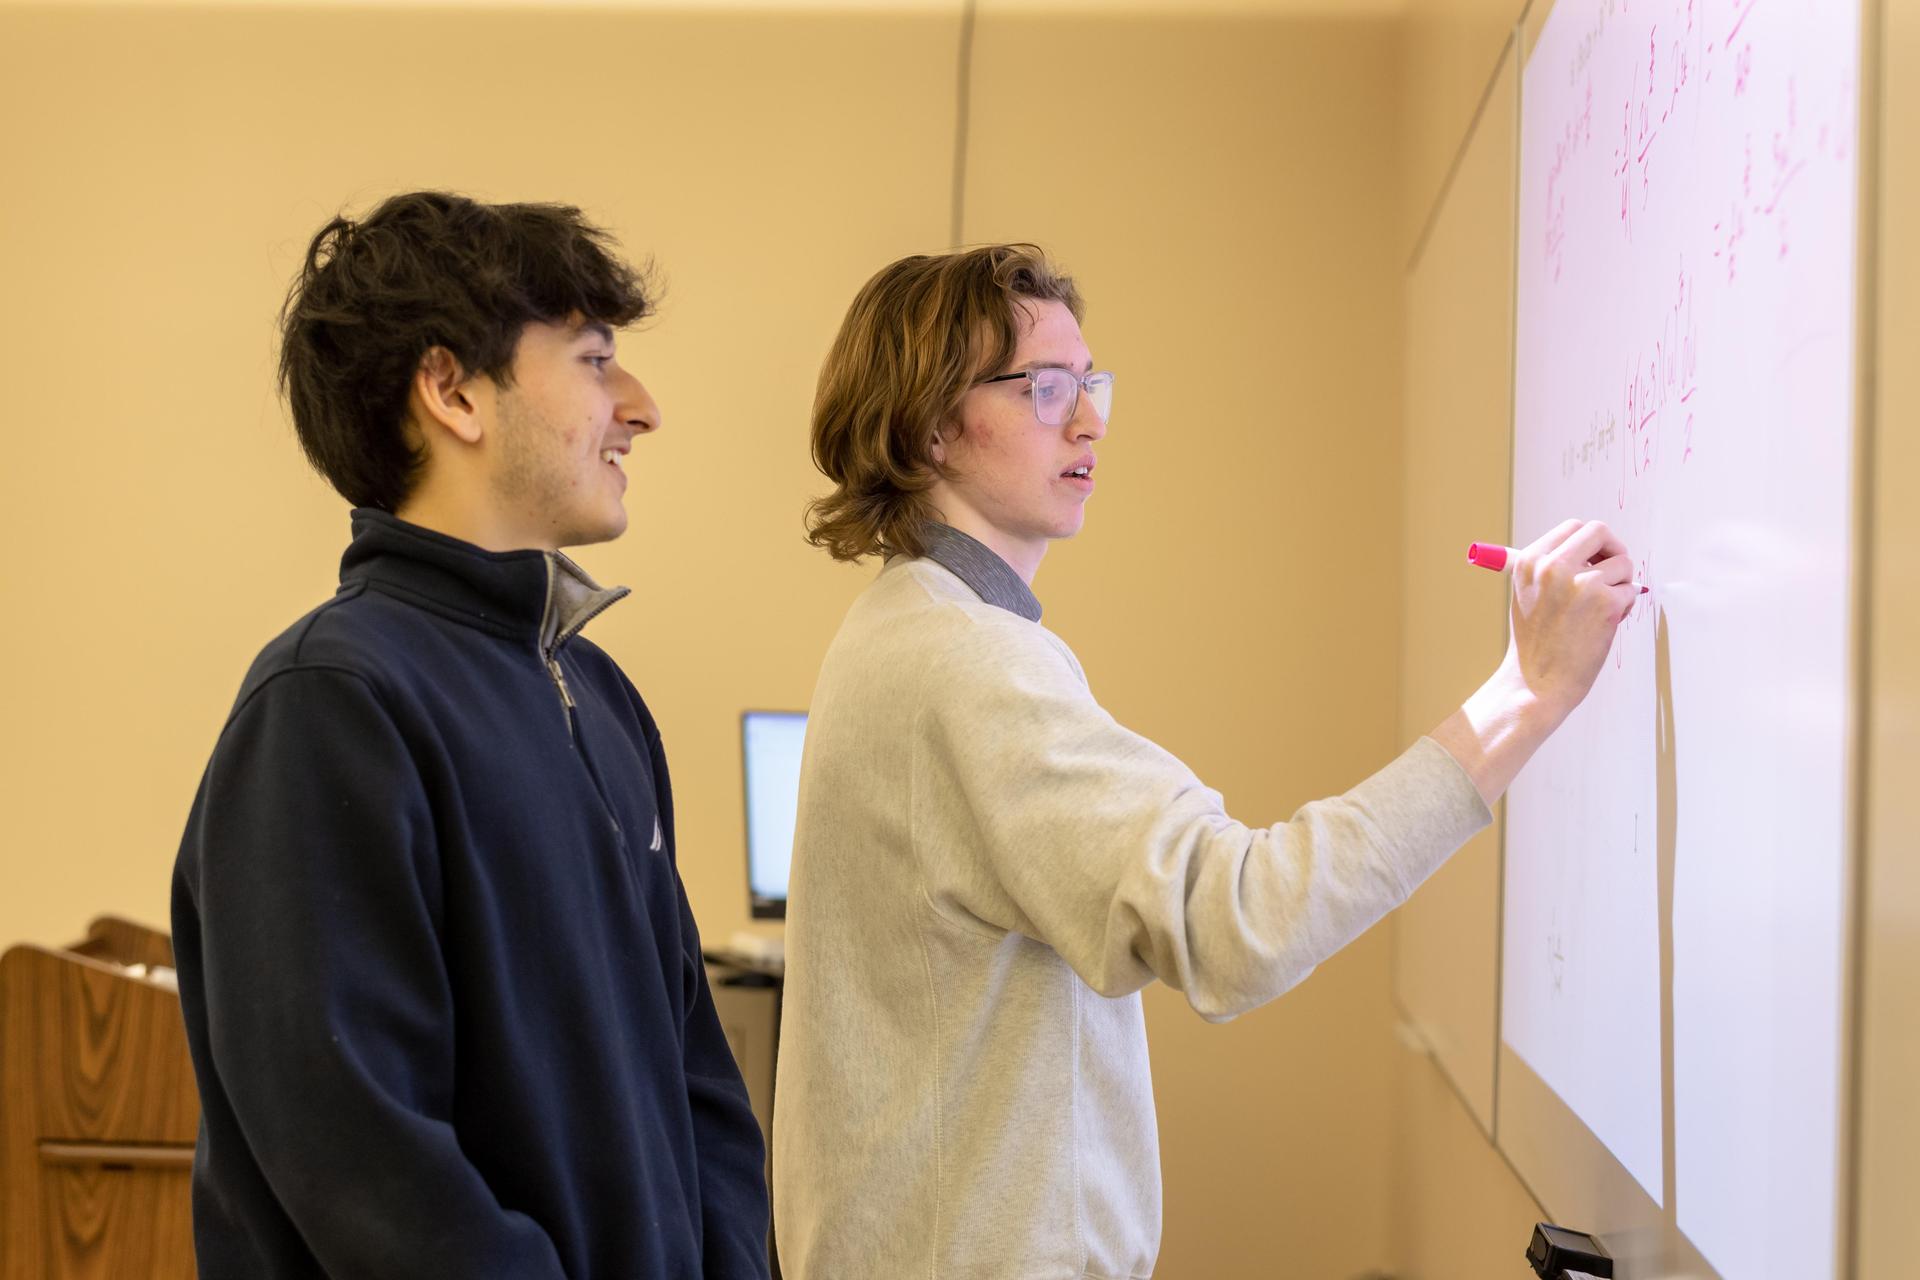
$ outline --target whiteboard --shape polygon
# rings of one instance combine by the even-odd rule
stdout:
[[[1829,1276],[1838,1248],[1848,806],[1859,11],[1835,0],[1560,0],[1542,27],[1523,74],[1517,277],[1513,537],[1525,543],[1570,514],[1607,519],[1629,544],[1649,593],[1622,626],[1595,691],[1517,780],[1509,799],[1503,895],[1502,1046],[1593,1136],[1708,1265],[1728,1278]],[[1503,1142],[1535,1165],[1548,1158],[1535,1143]]]

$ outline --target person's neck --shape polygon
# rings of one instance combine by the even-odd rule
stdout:
[[[394,513],[398,518],[419,526],[472,544],[490,552],[529,550],[553,551],[559,549],[546,540],[532,535],[490,504],[476,500],[461,492],[423,483]]]
[[[975,539],[1001,558],[1030,587],[1048,547],[1044,538],[1029,541],[1009,535],[963,504],[950,501],[937,511],[938,518],[950,527]]]

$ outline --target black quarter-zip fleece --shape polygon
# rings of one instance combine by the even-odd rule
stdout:
[[[561,557],[537,551],[490,553],[375,511],[356,511],[337,595],[266,646],[248,674],[201,782],[176,864],[172,913],[181,995],[204,1112],[193,1177],[195,1242],[201,1277],[498,1277],[603,1280],[764,1277],[767,1212],[762,1139],[710,1000],[693,919],[677,873],[670,785],[657,727],[643,700],[608,657],[576,631],[611,600]]]

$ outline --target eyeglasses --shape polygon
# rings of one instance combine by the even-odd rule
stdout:
[[[1082,377],[1065,368],[1044,367],[982,379],[975,385],[984,385],[1024,378],[1029,381],[1033,411],[1039,422],[1049,426],[1064,426],[1072,420],[1080,391],[1084,388],[1097,415],[1103,423],[1109,420],[1113,397],[1114,374],[1109,371],[1094,372]]]

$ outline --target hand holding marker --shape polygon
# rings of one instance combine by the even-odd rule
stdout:
[[[1491,806],[1512,782],[1519,770],[1587,696],[1611,654],[1621,621],[1639,599],[1630,551],[1603,521],[1566,520],[1517,552],[1493,546],[1496,556],[1483,557],[1475,547],[1474,563],[1485,561],[1513,569],[1508,599],[1508,648],[1494,674],[1431,734],[1468,771],[1483,801]]]
[[[1511,570],[1509,649],[1501,671],[1525,690],[1531,700],[1543,708],[1555,726],[1585,698],[1609,652],[1617,629],[1647,589],[1635,583],[1630,551],[1604,522],[1568,519],[1526,547],[1515,549],[1495,544],[1473,544],[1468,561],[1494,571]]]
[[[1470,545],[1467,555],[1468,562],[1473,565],[1497,572],[1504,571],[1517,553],[1512,549],[1500,544],[1488,544],[1476,542]],[[1647,594],[1651,589],[1644,585],[1639,585],[1639,594]]]

